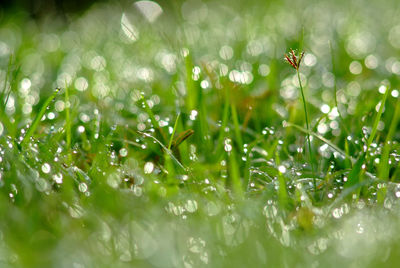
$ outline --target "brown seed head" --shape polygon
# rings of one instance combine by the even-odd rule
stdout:
[[[298,60],[297,58],[293,50],[294,49],[290,49],[290,55],[289,57],[286,53],[285,56],[285,58],[288,63],[294,68],[297,70],[299,69],[301,61],[304,55],[304,50],[300,55]]]

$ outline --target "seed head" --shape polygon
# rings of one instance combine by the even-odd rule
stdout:
[[[301,53],[298,59],[297,58],[293,49],[290,49],[289,57],[286,53],[285,56],[285,58],[288,63],[294,68],[297,70],[299,70],[300,64],[302,59],[304,55],[304,51],[302,52]]]

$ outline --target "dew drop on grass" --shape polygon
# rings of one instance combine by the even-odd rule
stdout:
[[[83,183],[80,183],[78,187],[80,192],[85,193],[88,189],[88,187],[86,183],[82,182]]]
[[[63,181],[63,175],[60,173],[56,173],[58,174],[54,174],[53,179],[57,184],[61,184]]]
[[[332,216],[337,219],[341,218],[343,214],[343,210],[339,208],[335,208],[332,212]]]
[[[78,133],[82,133],[85,132],[85,127],[81,125],[80,126],[79,125],[77,129]]]
[[[121,148],[119,151],[120,156],[122,157],[126,157],[128,153],[127,149],[125,148]]]
[[[36,180],[36,189],[41,192],[47,191],[49,189],[49,185],[47,181],[44,178],[40,178]]]
[[[229,139],[225,139],[224,143],[225,145],[224,144],[224,149],[226,152],[230,152],[232,149],[231,140]]]
[[[220,211],[221,209],[219,205],[219,204],[216,203],[212,201],[211,201],[207,203],[206,208],[206,212],[208,215],[209,216],[213,216],[217,215]]]
[[[358,223],[356,228],[356,232],[359,234],[362,234],[364,232],[364,228],[361,223]]]
[[[44,163],[41,168],[43,172],[44,173],[48,174],[51,170],[51,166],[47,163]]]
[[[84,212],[83,208],[76,204],[73,205],[68,208],[68,209],[70,216],[74,218],[79,218],[83,216]]]
[[[114,189],[118,187],[121,181],[121,180],[118,174],[116,173],[111,173],[107,178],[107,183],[110,187],[114,188]]]
[[[196,118],[198,114],[199,113],[195,110],[192,110],[189,117],[190,119],[190,120],[194,121]]]
[[[186,204],[185,205],[185,209],[190,213],[194,213],[196,211],[198,206],[196,201],[194,200],[187,200]]]
[[[283,174],[286,172],[286,167],[282,165],[281,164],[278,168],[279,172]]]
[[[133,188],[133,192],[137,197],[141,196],[143,191],[141,187],[137,185],[136,184]]]
[[[153,172],[154,168],[154,164],[151,162],[146,162],[146,164],[144,166],[144,172],[145,174],[149,174]]]

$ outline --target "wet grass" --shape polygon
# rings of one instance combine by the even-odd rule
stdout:
[[[378,3],[311,1],[262,3],[254,0],[247,4],[216,1],[163,4],[161,15],[154,19],[160,6],[140,3],[130,6],[121,3],[96,5],[81,16],[69,16],[67,21],[51,16],[33,21],[24,13],[2,14],[0,21],[0,205],[0,262],[2,267],[233,267],[256,266],[287,267],[351,266],[358,267],[395,266],[398,262],[400,211],[399,120],[400,22],[393,12],[399,8],[397,1]],[[294,71],[283,59],[291,48],[305,51],[301,66]]]

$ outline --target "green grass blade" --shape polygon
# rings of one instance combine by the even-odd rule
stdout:
[[[243,188],[242,181],[240,177],[240,170],[239,165],[237,160],[235,148],[231,148],[233,149],[229,152],[229,179],[232,185],[233,192],[234,192],[237,197],[242,197],[243,195]]]
[[[187,171],[189,170],[181,163],[180,162],[166,146],[159,140],[155,137],[147,133],[138,131],[136,132],[142,135],[142,136],[151,138],[152,139],[161,146],[161,147],[171,158],[173,160],[184,170]]]
[[[174,127],[171,135],[170,138],[168,145],[168,149],[170,150],[173,142],[176,130],[177,129],[180,116],[180,114],[179,112],[175,121]]]
[[[334,98],[335,104],[339,117],[341,124],[341,125],[345,131],[347,136],[348,136],[350,132],[349,131],[345,123],[339,108],[337,97],[337,80],[336,76],[334,76],[333,80],[334,92]],[[336,67],[334,51],[332,45],[332,44],[329,40],[329,45],[331,57],[332,71],[333,74],[335,75],[336,73]]]
[[[27,131],[25,135],[20,144],[22,148],[22,146],[24,146],[33,134],[37,128],[41,119],[45,113],[47,108],[51,102],[56,96],[59,93],[60,89],[61,88],[57,88],[53,93],[52,95],[48,97],[41,107],[32,124]]]
[[[187,139],[194,134],[194,130],[190,129],[187,130],[182,132],[178,134],[176,138],[172,141],[172,145],[170,149],[172,149],[176,148]]]
[[[392,119],[391,122],[388,133],[386,137],[384,146],[381,158],[378,172],[378,176],[380,179],[387,180],[389,177],[389,155],[391,147],[390,142],[393,138],[395,132],[400,118],[400,99],[398,99],[396,103],[395,111]]]
[[[308,116],[307,106],[305,98],[304,91],[301,81],[300,74],[299,70],[297,68],[297,76],[300,88],[303,105],[305,117],[306,125],[307,130],[310,131],[310,127],[309,123]],[[307,133],[307,137],[310,161],[310,164],[312,169],[313,177],[313,181],[315,190],[316,192],[316,177],[314,165],[315,161],[315,159],[313,155],[311,143],[310,135],[311,134]]]
[[[68,154],[68,161],[71,162],[72,162],[71,146],[71,124],[70,109],[69,92],[69,88],[66,82],[65,91],[65,126],[66,142],[66,146]]]
[[[148,115],[154,128],[159,137],[159,138],[163,144],[166,144],[167,139],[158,122],[156,119],[154,114],[144,97],[145,96],[141,96],[141,100],[142,106]]]
[[[236,142],[238,146],[238,147],[240,153],[243,149],[243,140],[241,132],[239,120],[238,118],[236,106],[232,100],[231,104],[231,108],[232,118],[234,126],[235,134],[236,138]]]
[[[289,198],[287,189],[286,184],[286,180],[284,176],[280,170],[278,170],[278,178],[279,186],[278,195],[278,199],[282,208],[288,208],[289,202]],[[275,159],[277,166],[278,168],[280,164],[280,159],[278,153],[275,153]]]
[[[314,132],[308,130],[302,127],[292,123],[286,122],[285,122],[284,126],[287,127],[293,127],[303,132],[304,133],[311,135],[316,138],[324,142],[325,143],[335,151],[337,152],[344,157],[346,157],[352,160],[352,162],[355,162],[355,160],[345,152],[334,144],[322,136]]]
[[[385,105],[386,100],[390,90],[387,88],[386,87],[386,91],[382,98],[381,102],[380,103],[380,107],[378,112],[375,118],[371,132],[371,133],[367,142],[367,148],[366,152],[368,152],[368,150],[375,137],[377,131],[378,125],[380,121]]]
[[[228,124],[229,112],[229,101],[226,99],[225,101],[222,118],[222,122],[219,131],[219,137],[218,135],[216,154],[217,158],[220,158],[222,151],[223,145],[223,141],[225,137],[226,133],[225,130]]]

